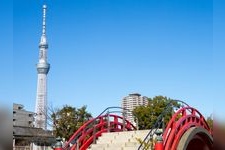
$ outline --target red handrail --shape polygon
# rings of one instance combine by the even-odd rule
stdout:
[[[164,130],[163,136],[164,146],[165,150],[175,150],[179,142],[179,140],[186,131],[191,127],[195,127],[199,126],[202,127],[207,130],[211,135],[211,131],[206,121],[203,116],[197,109],[190,107],[183,107],[174,114],[168,124],[165,131]]]
[[[97,138],[102,135],[102,133],[110,131],[111,132],[127,130],[126,131],[132,130],[136,130],[136,127],[127,120],[120,116],[113,114],[104,114],[106,115],[99,116],[95,118],[90,120],[83,125],[75,132],[64,146],[63,149],[66,150],[75,150],[77,149],[82,150],[86,150],[96,139]]]

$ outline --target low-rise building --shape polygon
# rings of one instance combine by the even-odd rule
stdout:
[[[15,126],[30,127],[34,127],[34,113],[29,111],[25,110],[23,105],[21,104],[15,104],[14,102],[13,107],[13,125]]]
[[[13,150],[33,150],[35,145],[37,148],[38,146],[38,150],[47,150],[51,146],[55,139],[55,138],[52,133],[52,131],[46,130],[41,129],[43,128],[38,128],[34,127],[34,121],[35,113],[30,111],[27,111],[22,104],[15,104],[14,102],[13,107]]]

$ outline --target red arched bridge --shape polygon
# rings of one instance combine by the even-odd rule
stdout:
[[[213,150],[213,143],[212,132],[203,116],[199,111],[180,100],[171,101],[166,107],[155,123],[149,131],[149,132],[139,145],[138,150],[145,150],[150,149],[149,146],[150,144],[156,150]],[[136,130],[136,127],[127,120],[125,119],[127,114],[132,113],[127,110],[120,107],[109,107],[103,111],[100,115],[87,122],[76,131],[62,148],[56,146],[55,150],[86,150],[91,144],[96,143],[96,139],[106,132],[116,132],[129,131]],[[165,128],[161,129],[164,125],[163,119],[166,114],[171,113],[171,105],[174,109],[175,107],[174,103],[179,104],[179,109],[175,111],[170,120],[167,124]],[[157,135],[156,139],[153,139],[154,135]],[[161,130],[163,132],[157,132]]]

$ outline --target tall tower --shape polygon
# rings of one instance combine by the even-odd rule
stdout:
[[[38,77],[37,82],[37,89],[36,102],[35,111],[36,115],[35,122],[35,127],[46,129],[47,127],[47,75],[49,71],[50,67],[50,65],[47,60],[47,55],[48,45],[46,35],[46,12],[47,6],[45,5],[43,5],[43,16],[42,33],[39,45],[39,60],[36,66],[37,68]]]

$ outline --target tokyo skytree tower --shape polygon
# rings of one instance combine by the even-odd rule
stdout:
[[[48,45],[46,35],[46,14],[47,6],[45,5],[43,5],[43,16],[42,33],[39,45],[39,60],[36,66],[37,68],[38,77],[37,82],[37,89],[36,102],[35,111],[36,115],[35,122],[35,127],[45,129],[46,131],[47,127],[47,75],[49,71],[50,67],[50,65],[47,60],[47,55]]]

